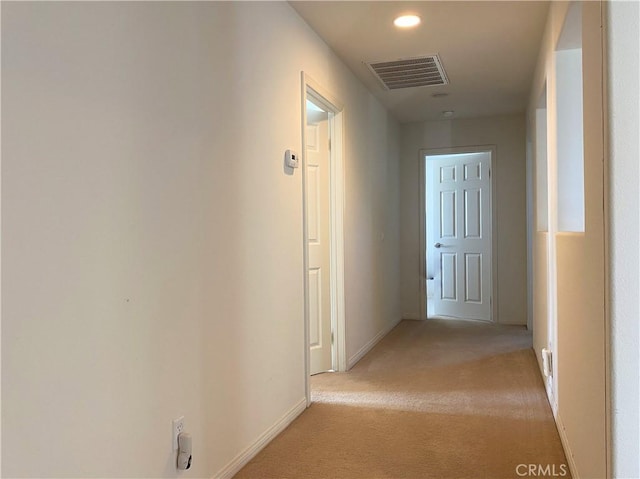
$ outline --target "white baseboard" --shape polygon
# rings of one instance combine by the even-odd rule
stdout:
[[[348,359],[347,370],[351,369],[361,358],[365,355],[401,321],[403,319],[398,319],[386,327],[382,330],[373,338],[367,343],[357,352],[352,357]]]
[[[563,423],[561,418],[559,412],[555,416],[556,427],[557,427],[565,454],[568,464],[572,479],[579,479],[578,473],[574,458],[571,450]]]
[[[269,428],[252,444],[240,453],[229,463],[221,469],[218,473],[214,475],[214,479],[230,479],[238,472],[270,442],[306,409],[307,403],[306,397],[302,399],[286,413],[273,425]]]
[[[553,380],[545,377],[542,371],[542,367],[541,360],[538,360],[538,355],[534,348],[534,351],[544,385],[547,398],[552,411],[552,415],[561,440],[562,445],[572,478],[575,479],[579,479],[574,459],[571,450],[563,423],[559,415],[558,406],[551,385],[548,383]]]

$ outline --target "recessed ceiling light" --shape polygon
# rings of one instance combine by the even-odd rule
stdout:
[[[443,111],[442,114],[443,116],[448,118],[453,116],[454,115],[454,111],[450,110],[448,111]]]
[[[398,17],[394,21],[394,26],[401,28],[409,28],[414,27],[421,23],[420,17],[416,15],[403,15]]]

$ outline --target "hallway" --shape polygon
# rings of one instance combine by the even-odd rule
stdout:
[[[238,473],[235,478],[467,478],[482,479],[517,478],[518,465],[549,465],[556,476],[569,477],[566,461],[531,346],[531,335],[524,327],[496,325],[470,321],[431,320],[427,321],[403,321],[348,373],[323,373],[312,378],[312,405],[281,434]],[[527,470],[521,466],[520,475]]]

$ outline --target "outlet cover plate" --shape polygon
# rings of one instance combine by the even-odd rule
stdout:
[[[179,445],[178,444],[178,437],[180,433],[184,432],[184,416],[180,417],[172,421],[173,429],[172,428],[173,435],[173,449],[174,451],[178,450]]]

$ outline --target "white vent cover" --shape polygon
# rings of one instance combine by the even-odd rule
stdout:
[[[449,83],[441,63],[438,55],[427,56],[390,61],[366,63],[369,68],[374,75],[382,84],[386,90],[416,87],[444,85]]]

